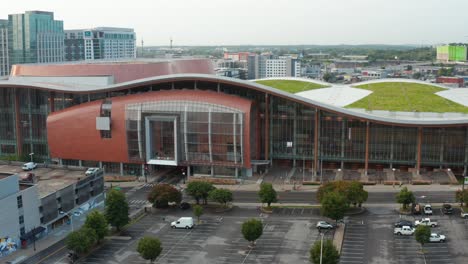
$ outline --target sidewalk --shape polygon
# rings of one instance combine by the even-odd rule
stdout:
[[[437,184],[427,185],[410,185],[406,184],[401,186],[383,185],[365,185],[364,189],[369,192],[396,192],[400,191],[403,187],[407,187],[410,191],[455,191],[461,189],[461,185],[441,185]],[[320,185],[314,185],[286,184],[273,184],[274,189],[278,192],[286,191],[287,192],[313,192],[317,191]],[[256,183],[242,184],[243,183],[235,185],[215,185],[216,188],[221,188],[228,189],[232,191],[259,191],[261,185]],[[185,188],[187,184],[183,184],[182,187]]]

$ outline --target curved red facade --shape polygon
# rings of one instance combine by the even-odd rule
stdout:
[[[125,105],[135,103],[165,101],[185,101],[204,102],[228,107],[236,109],[244,113],[246,120],[250,120],[252,105],[252,101],[239,97],[211,91],[205,91],[197,90],[193,91],[183,90],[172,90],[168,91],[158,91],[141,94],[128,95],[119,97],[112,97],[111,128],[112,138],[101,138],[100,131],[96,129],[96,117],[100,116],[102,100],[95,101],[78,105],[50,114],[47,119],[47,133],[50,152],[50,157],[58,157],[63,159],[86,160],[129,163],[126,128]],[[250,122],[246,122],[243,127],[244,161],[244,167],[250,168]]]
[[[66,64],[52,64],[48,65],[40,64],[21,64],[12,66],[11,76],[48,76],[60,77],[81,76],[114,76],[115,83],[119,83],[146,78],[163,75],[191,73],[198,74],[214,74],[214,70],[212,62],[208,59],[182,59],[178,60],[147,62],[142,61],[126,62],[120,62],[116,63],[110,62]]]

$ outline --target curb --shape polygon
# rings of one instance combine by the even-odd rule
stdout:
[[[343,242],[344,242],[344,237],[346,226],[346,225],[344,222],[342,225],[342,228],[336,228],[335,230],[333,239],[333,243],[337,249],[339,254],[341,254]]]
[[[348,213],[350,212],[345,212],[344,216],[345,215],[346,216],[350,216],[359,215],[364,213],[368,210],[364,207],[361,207],[359,211],[358,212],[354,212]]]

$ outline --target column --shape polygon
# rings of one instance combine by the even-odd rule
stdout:
[[[296,148],[297,142],[296,134],[297,130],[297,108],[295,103],[294,108],[294,113],[293,118],[294,116],[293,123],[293,146],[292,144],[293,152],[293,167],[296,167],[296,163],[297,147]]]
[[[264,144],[265,148],[265,152],[264,154],[265,160],[269,160],[269,95],[267,94],[265,94],[265,105],[264,124],[265,138]]]
[[[365,175],[367,175],[368,171],[369,152],[369,148],[370,130],[370,125],[368,120],[366,123],[366,134],[365,151]]]
[[[442,165],[444,161],[444,148],[445,134],[445,130],[444,128],[440,128],[441,139],[440,148],[440,154],[439,152],[440,156],[439,158],[440,166],[440,170],[442,167]]]
[[[416,172],[418,176],[420,172],[421,157],[421,153],[422,137],[422,128],[420,127],[418,127],[417,144],[417,157]]]
[[[314,126],[314,176],[317,176],[318,163],[319,147],[318,149],[319,141],[319,118],[319,111],[317,108],[315,112],[314,123],[315,121]]]
[[[15,98],[14,102],[15,112],[15,117],[16,147],[18,157],[21,157],[23,153],[22,152],[23,139],[22,134],[22,127],[20,111],[20,105],[19,94],[18,89],[14,89]]]
[[[120,163],[120,176],[123,176],[124,174],[124,168],[123,163]]]
[[[233,145],[234,159],[234,163],[238,164],[237,163],[237,147],[236,130],[236,113],[231,114],[233,115]]]
[[[209,108],[208,117],[208,135],[209,147],[209,151],[210,163],[214,162],[213,161],[212,148],[212,115],[211,108]]]
[[[49,93],[49,97],[50,111],[51,113],[55,112],[55,91],[54,93],[53,91]]]
[[[341,163],[340,167],[343,171],[344,167],[345,149],[346,129],[344,117],[341,120]]]
[[[394,153],[394,151],[395,132],[395,128],[393,125],[391,128],[391,137],[390,154],[390,169],[394,168],[393,167]]]

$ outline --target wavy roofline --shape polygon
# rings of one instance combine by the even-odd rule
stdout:
[[[459,126],[468,124],[468,115],[460,119],[445,119],[433,120],[423,119],[419,120],[415,119],[400,119],[373,115],[365,112],[363,113],[354,111],[309,99],[293,94],[279,90],[275,88],[249,81],[207,74],[172,74],[140,79],[96,88],[70,87],[63,85],[57,85],[45,83],[37,84],[22,82],[0,82],[0,88],[32,88],[42,90],[61,92],[67,92],[80,94],[87,93],[109,92],[123,90],[136,87],[143,85],[147,85],[177,81],[208,81],[228,84],[240,86],[246,88],[255,90],[294,101],[311,107],[315,107],[319,109],[338,114],[344,115],[349,117],[377,123],[404,126]]]

